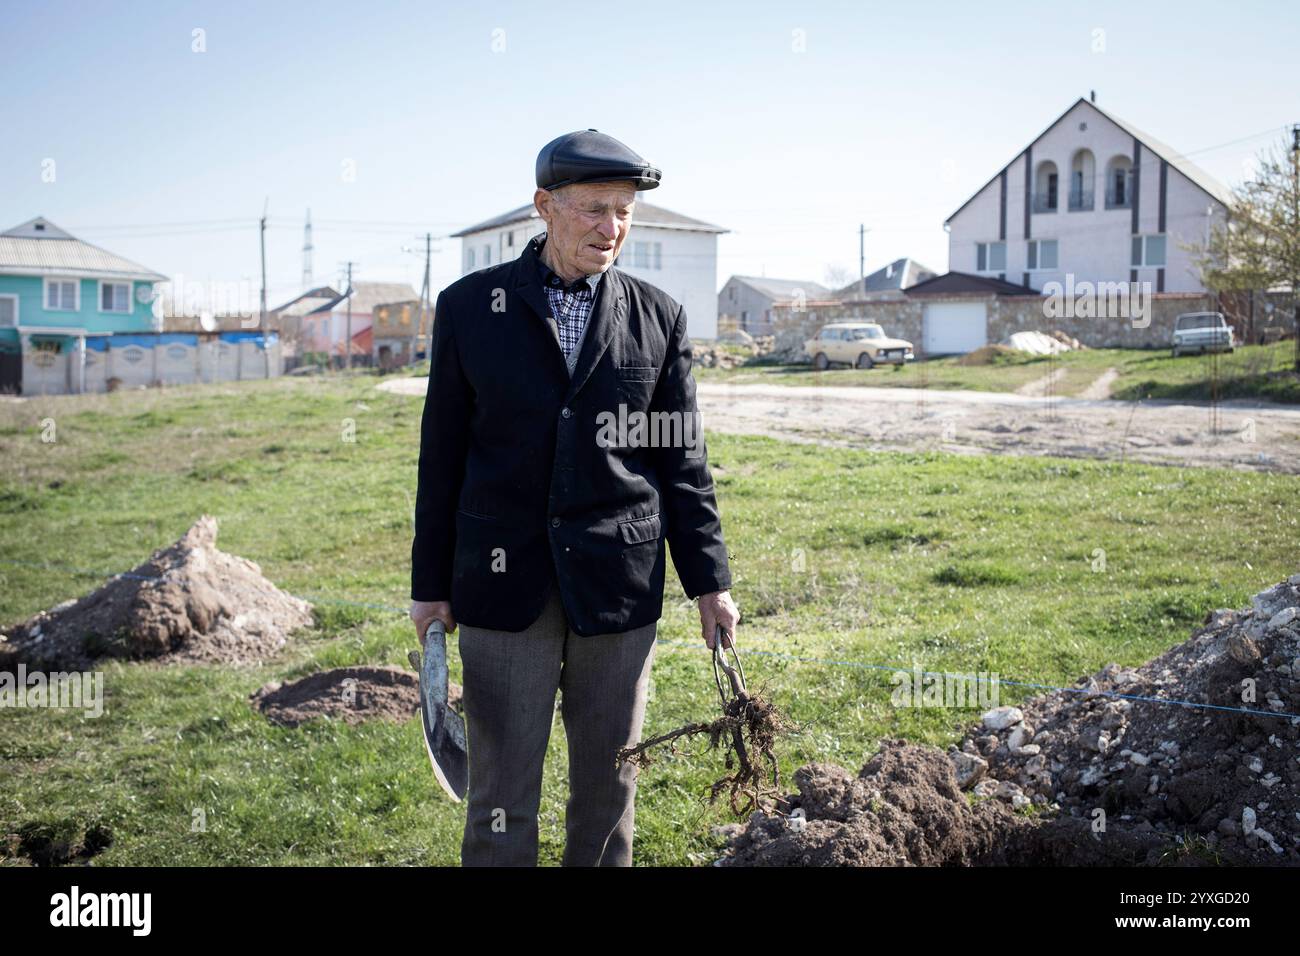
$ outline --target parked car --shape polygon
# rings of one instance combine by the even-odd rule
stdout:
[[[1195,312],[1181,314],[1176,317],[1173,334],[1172,355],[1177,357],[1185,353],[1197,352],[1201,353],[1219,351],[1233,352],[1235,345],[1233,330],[1221,312]]]
[[[867,369],[879,364],[901,365],[915,359],[914,348],[911,342],[886,336],[880,324],[868,322],[841,322],[829,324],[820,329],[815,337],[806,341],[804,347],[817,370],[825,370],[832,363],[844,363]]]

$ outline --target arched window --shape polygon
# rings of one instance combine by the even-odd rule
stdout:
[[[1069,207],[1071,211],[1093,210],[1094,206],[1093,194],[1095,178],[1095,160],[1091,151],[1085,148],[1077,151],[1072,159],[1070,184]]]
[[[1035,175],[1035,185],[1033,199],[1033,209],[1034,213],[1054,212],[1059,209],[1058,195],[1059,191],[1059,178],[1056,164],[1050,160],[1038,163]]]
[[[1132,204],[1132,162],[1128,156],[1118,155],[1110,160],[1107,167],[1105,186],[1105,205],[1107,209],[1119,209],[1130,208]]]

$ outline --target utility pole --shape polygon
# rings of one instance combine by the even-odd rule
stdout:
[[[304,232],[303,259],[303,267],[301,283],[303,291],[309,291],[313,285],[313,276],[312,255],[314,247],[312,240],[312,231],[310,215],[310,207],[306,212],[306,218]]]
[[[1291,289],[1293,301],[1295,326],[1294,361],[1294,370],[1300,373],[1300,263],[1300,251],[1293,243],[1291,259],[1292,272],[1291,281]],[[1293,225],[1294,235],[1300,236],[1300,124],[1294,124],[1292,129],[1293,137],[1292,153],[1293,175]]]
[[[859,230],[860,246],[860,265],[859,276],[860,280],[865,278],[865,224],[860,224]]]
[[[269,204],[269,195],[264,202],[264,210],[260,222],[261,287],[260,296],[260,314],[259,327],[262,339],[262,349],[264,357],[264,369],[265,377],[269,379],[270,371],[269,344],[267,340],[267,296],[265,235],[267,227],[267,215]]]
[[[419,318],[413,333],[410,351],[410,364],[415,364],[420,333],[425,323],[430,292],[431,246],[431,233],[425,233],[425,267],[421,295],[421,300]]]
[[[345,368],[350,370],[352,365],[352,272],[354,263],[350,260],[347,264],[347,289],[346,294],[347,298],[345,334],[346,338],[345,345]]]

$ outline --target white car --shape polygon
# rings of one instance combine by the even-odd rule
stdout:
[[[804,348],[817,370],[825,370],[832,363],[847,363],[866,370],[880,364],[901,365],[915,359],[914,348],[911,342],[886,336],[880,324],[868,322],[840,322],[826,325],[811,339],[805,341]]]
[[[1222,351],[1233,352],[1235,345],[1234,333],[1221,312],[1196,312],[1179,314],[1175,321],[1172,346],[1172,356],[1177,357],[1184,353],[1197,352],[1201,353]]]

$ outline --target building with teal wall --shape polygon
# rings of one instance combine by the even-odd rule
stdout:
[[[60,377],[66,380],[66,391],[83,392],[87,340],[120,333],[144,333],[160,331],[153,304],[157,296],[156,283],[167,281],[164,275],[78,239],[43,218],[39,217],[0,233],[0,390],[20,390],[22,378],[29,372],[42,380],[43,390],[53,389]]]

